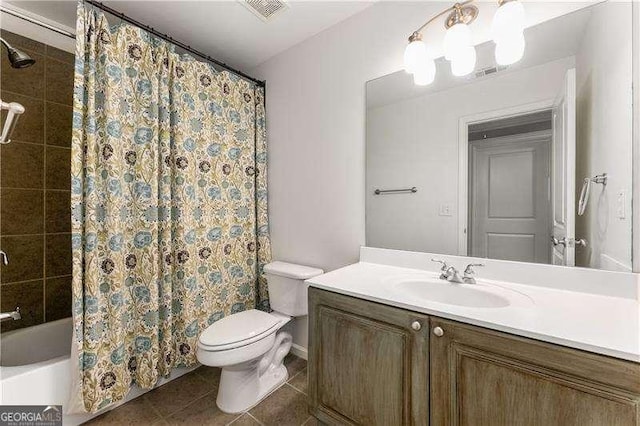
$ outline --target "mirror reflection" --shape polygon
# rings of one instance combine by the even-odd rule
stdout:
[[[463,78],[453,76],[447,59],[437,58],[435,82],[425,87],[414,84],[413,76],[402,70],[367,83],[366,230],[368,246],[519,261],[632,271],[632,24],[631,3],[602,2],[525,29],[526,49],[522,60],[508,66],[496,65],[493,40],[476,46],[476,70]]]

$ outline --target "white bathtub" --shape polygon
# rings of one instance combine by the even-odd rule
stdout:
[[[65,407],[67,403],[71,384],[70,353],[72,334],[72,319],[68,318],[5,333],[0,337],[0,405],[62,405],[64,413],[63,425],[78,425],[102,413],[86,414],[66,414]],[[159,380],[157,387],[196,368],[196,366],[189,368],[174,369],[170,377]],[[147,392],[134,386],[123,403]]]

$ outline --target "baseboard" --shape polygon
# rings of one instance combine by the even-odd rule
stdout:
[[[308,358],[308,353],[307,348],[304,347],[300,345],[293,343],[291,348],[290,353],[296,356],[305,360],[309,359]]]

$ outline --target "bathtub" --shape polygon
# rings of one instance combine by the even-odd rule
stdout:
[[[107,410],[90,414],[67,414],[65,408],[68,400],[71,383],[71,362],[70,357],[72,334],[72,318],[68,318],[36,326],[3,333],[0,339],[0,405],[63,405],[63,425],[77,425],[87,421]],[[158,380],[158,387],[198,367],[197,365],[190,368],[174,369],[170,377]],[[122,403],[124,403],[141,395],[147,391],[134,386]]]

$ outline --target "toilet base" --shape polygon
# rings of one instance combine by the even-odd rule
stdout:
[[[283,363],[283,359],[288,353],[291,347],[292,341],[291,334],[284,332],[279,332],[276,337],[274,345],[263,357],[240,364],[223,367],[222,370],[216,403],[220,410],[227,413],[239,413],[249,410],[285,383],[288,379],[288,372]]]

